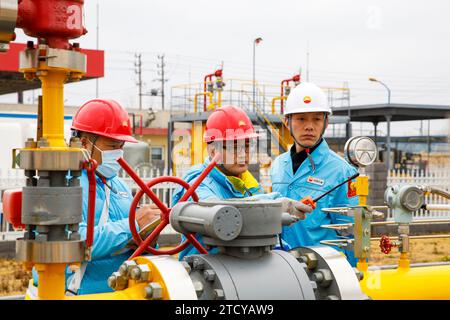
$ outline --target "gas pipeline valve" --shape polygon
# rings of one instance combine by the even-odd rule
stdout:
[[[38,0],[0,0],[0,53],[9,50],[9,42],[15,40],[15,28],[22,28],[25,34],[31,37],[45,39],[48,45],[53,48],[69,50],[73,48],[69,43],[68,40],[77,38],[87,33],[87,31],[83,25],[83,10],[84,0],[48,0],[44,1]]]
[[[412,212],[419,210],[424,202],[424,193],[422,189],[416,186],[408,185],[396,185],[390,187],[386,189],[384,197],[386,204],[393,210],[394,214],[394,220],[399,223],[407,224],[411,222],[413,218]]]
[[[223,87],[225,86],[225,82],[224,84],[223,79],[222,77],[217,77],[216,82],[216,87],[217,91],[223,91]]]
[[[287,97],[290,93],[291,89],[291,87],[290,86],[286,86],[284,89],[284,92]]]
[[[281,200],[251,200],[235,199],[223,200],[213,199],[197,203],[181,203],[174,206],[170,218],[173,228],[180,232],[196,232],[202,234],[205,245],[219,249],[217,254],[203,255],[195,254],[184,258],[184,263],[200,300],[245,299],[270,300],[277,299],[299,300],[322,299],[366,299],[361,292],[355,272],[342,255],[332,248],[320,247],[296,249],[289,252],[273,249],[283,225],[288,225],[297,221],[284,212]],[[267,276],[277,269],[277,277]]]
[[[393,247],[398,247],[402,244],[398,241],[391,241],[391,239],[386,235],[382,235],[379,246],[381,250],[381,252],[385,254],[389,254],[391,251]]]
[[[217,254],[193,254],[184,257],[182,261],[166,255],[137,256],[127,261],[108,279],[108,283],[118,297],[132,298],[157,299],[235,300],[240,299],[267,300],[281,299],[292,300],[339,299],[366,299],[359,285],[359,278],[344,256],[334,249],[327,247],[297,248],[289,252],[273,249],[277,242],[277,235],[281,232],[282,226],[295,222],[283,209],[282,200],[238,199],[225,200],[212,199],[202,202],[179,202],[171,209],[169,217],[171,225],[176,231],[189,234],[196,233],[202,235],[206,246],[219,248]],[[270,276],[275,269],[277,276]]]

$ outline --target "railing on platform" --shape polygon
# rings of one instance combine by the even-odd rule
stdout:
[[[255,101],[253,101],[253,81],[244,79],[229,78],[223,80],[225,85],[220,92],[221,106],[230,105],[237,105],[241,107],[255,112],[254,108],[255,104],[259,107],[260,111],[266,114],[281,114],[281,110],[279,100],[275,107],[275,112],[272,112],[272,99],[280,96],[280,83],[266,83],[255,81]],[[171,111],[182,111],[186,113],[190,113],[194,112],[195,95],[204,92],[204,82],[198,82],[196,83],[182,84],[171,87]],[[321,87],[328,95],[331,105],[337,105],[342,98],[337,97],[337,95],[331,93],[348,93],[349,89],[345,87]],[[212,92],[214,104],[217,104],[219,97],[219,90],[214,89]],[[199,105],[204,106],[203,97]],[[247,95],[250,95],[252,98],[248,100]],[[203,111],[203,108],[199,108],[198,112]]]

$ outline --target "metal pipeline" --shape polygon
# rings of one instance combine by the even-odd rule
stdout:
[[[354,242],[354,239],[336,239],[334,240],[323,240],[319,242],[322,244],[339,246]],[[425,239],[446,238],[450,238],[450,234],[437,234],[435,235],[427,235],[413,236],[409,236],[409,239]],[[375,237],[370,239],[372,241],[377,241],[381,240],[381,237]],[[391,240],[398,240],[398,237],[390,237]]]
[[[435,194],[439,196],[443,197],[450,200],[450,194],[448,191],[430,186],[427,186],[423,185],[418,187],[421,189],[426,193]]]
[[[213,96],[211,92],[206,92],[206,91],[204,92],[195,94],[194,99],[194,112],[196,113],[198,109],[198,96],[205,96],[205,100],[207,95],[209,99],[209,104],[210,106],[213,105]],[[206,111],[206,105],[204,111]]]
[[[213,76],[218,77],[222,77],[222,71],[220,68],[218,71],[217,69],[214,73],[206,75],[204,78],[204,92],[207,92],[207,84],[208,78],[210,83],[211,81]],[[204,98],[204,111],[207,111],[206,104],[206,95]]]
[[[285,96],[281,96],[277,97],[274,97],[272,100],[272,114],[275,114],[275,102],[278,100],[282,101],[281,102],[287,99],[287,97]],[[282,106],[281,104],[281,111],[283,107]],[[282,111],[281,112],[282,114]]]
[[[450,234],[437,234],[435,235],[426,235],[412,236],[408,236],[409,239],[427,239],[446,238],[450,238]],[[381,237],[374,237],[376,238],[371,238],[371,241],[377,241],[381,240]],[[397,240],[400,238],[398,237],[390,237],[391,240]]]
[[[434,224],[441,224],[450,223],[450,219],[428,219],[426,220],[422,220],[413,221],[409,224],[411,225]],[[321,225],[321,228],[331,229],[338,230],[344,230],[349,228],[353,226],[355,224],[351,223],[346,223],[344,224],[337,224]],[[397,225],[400,223],[393,221],[377,221],[375,222],[371,222],[371,226],[392,225]],[[427,205],[427,209],[428,207],[432,206],[432,209],[428,209],[429,210],[445,210],[444,208],[450,209],[450,205],[431,205]]]
[[[450,299],[450,265],[439,265],[434,266],[407,268],[400,267],[396,269],[376,270],[368,270],[364,272],[364,276],[360,283],[362,291],[372,299],[377,300],[407,300]],[[427,290],[420,290],[425,288]]]
[[[282,80],[281,85],[281,99],[280,103],[281,109],[281,114],[283,114],[284,104],[284,99],[288,98],[287,97],[287,95],[285,98],[284,91],[284,85],[288,86],[289,84],[289,82],[293,81],[297,83],[298,82],[300,82],[300,74],[298,74],[289,79]]]
[[[449,211],[450,209],[450,204],[425,204],[421,207],[426,210],[445,210]]]

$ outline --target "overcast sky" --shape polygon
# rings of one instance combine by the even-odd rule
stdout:
[[[277,84],[302,68],[303,80],[306,76],[306,53],[309,46],[309,80],[321,86],[341,86],[345,80],[349,83],[352,105],[387,102],[386,90],[379,84],[367,81],[370,75],[386,83],[392,90],[391,103],[450,104],[450,24],[448,17],[450,2],[445,0],[412,1],[318,0],[311,1],[295,0],[230,0],[222,1],[190,0],[126,0],[85,0],[85,25],[89,33],[78,40],[83,48],[96,48],[96,4],[100,6],[99,35],[100,49],[105,50],[105,77],[99,81],[100,96],[117,99],[127,107],[136,106],[138,101],[136,79],[134,72],[134,52],[142,53],[145,87],[147,91],[155,86],[157,54],[166,53],[168,79],[167,88],[168,93],[172,85],[189,82],[200,82],[205,74],[212,71],[223,61],[225,78],[252,78],[252,54],[253,38],[262,37],[263,41],[257,48],[257,80]],[[95,80],[82,83],[66,85],[66,105],[79,105],[85,101],[95,97]],[[414,122],[393,128],[393,133],[418,134],[420,124]],[[448,133],[448,121],[437,121],[432,124],[431,133]],[[144,106],[159,107],[159,99],[148,97],[144,99]],[[15,95],[0,96],[0,102],[16,102]],[[18,29],[18,42],[25,42],[28,38]],[[32,93],[26,93],[24,102],[31,102]]]

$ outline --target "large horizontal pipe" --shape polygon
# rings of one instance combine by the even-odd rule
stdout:
[[[411,268],[402,268],[379,270],[369,270],[364,273],[364,277],[360,282],[361,288],[366,295],[375,300],[425,300],[450,299],[450,265],[439,265],[437,266],[427,266]]]

